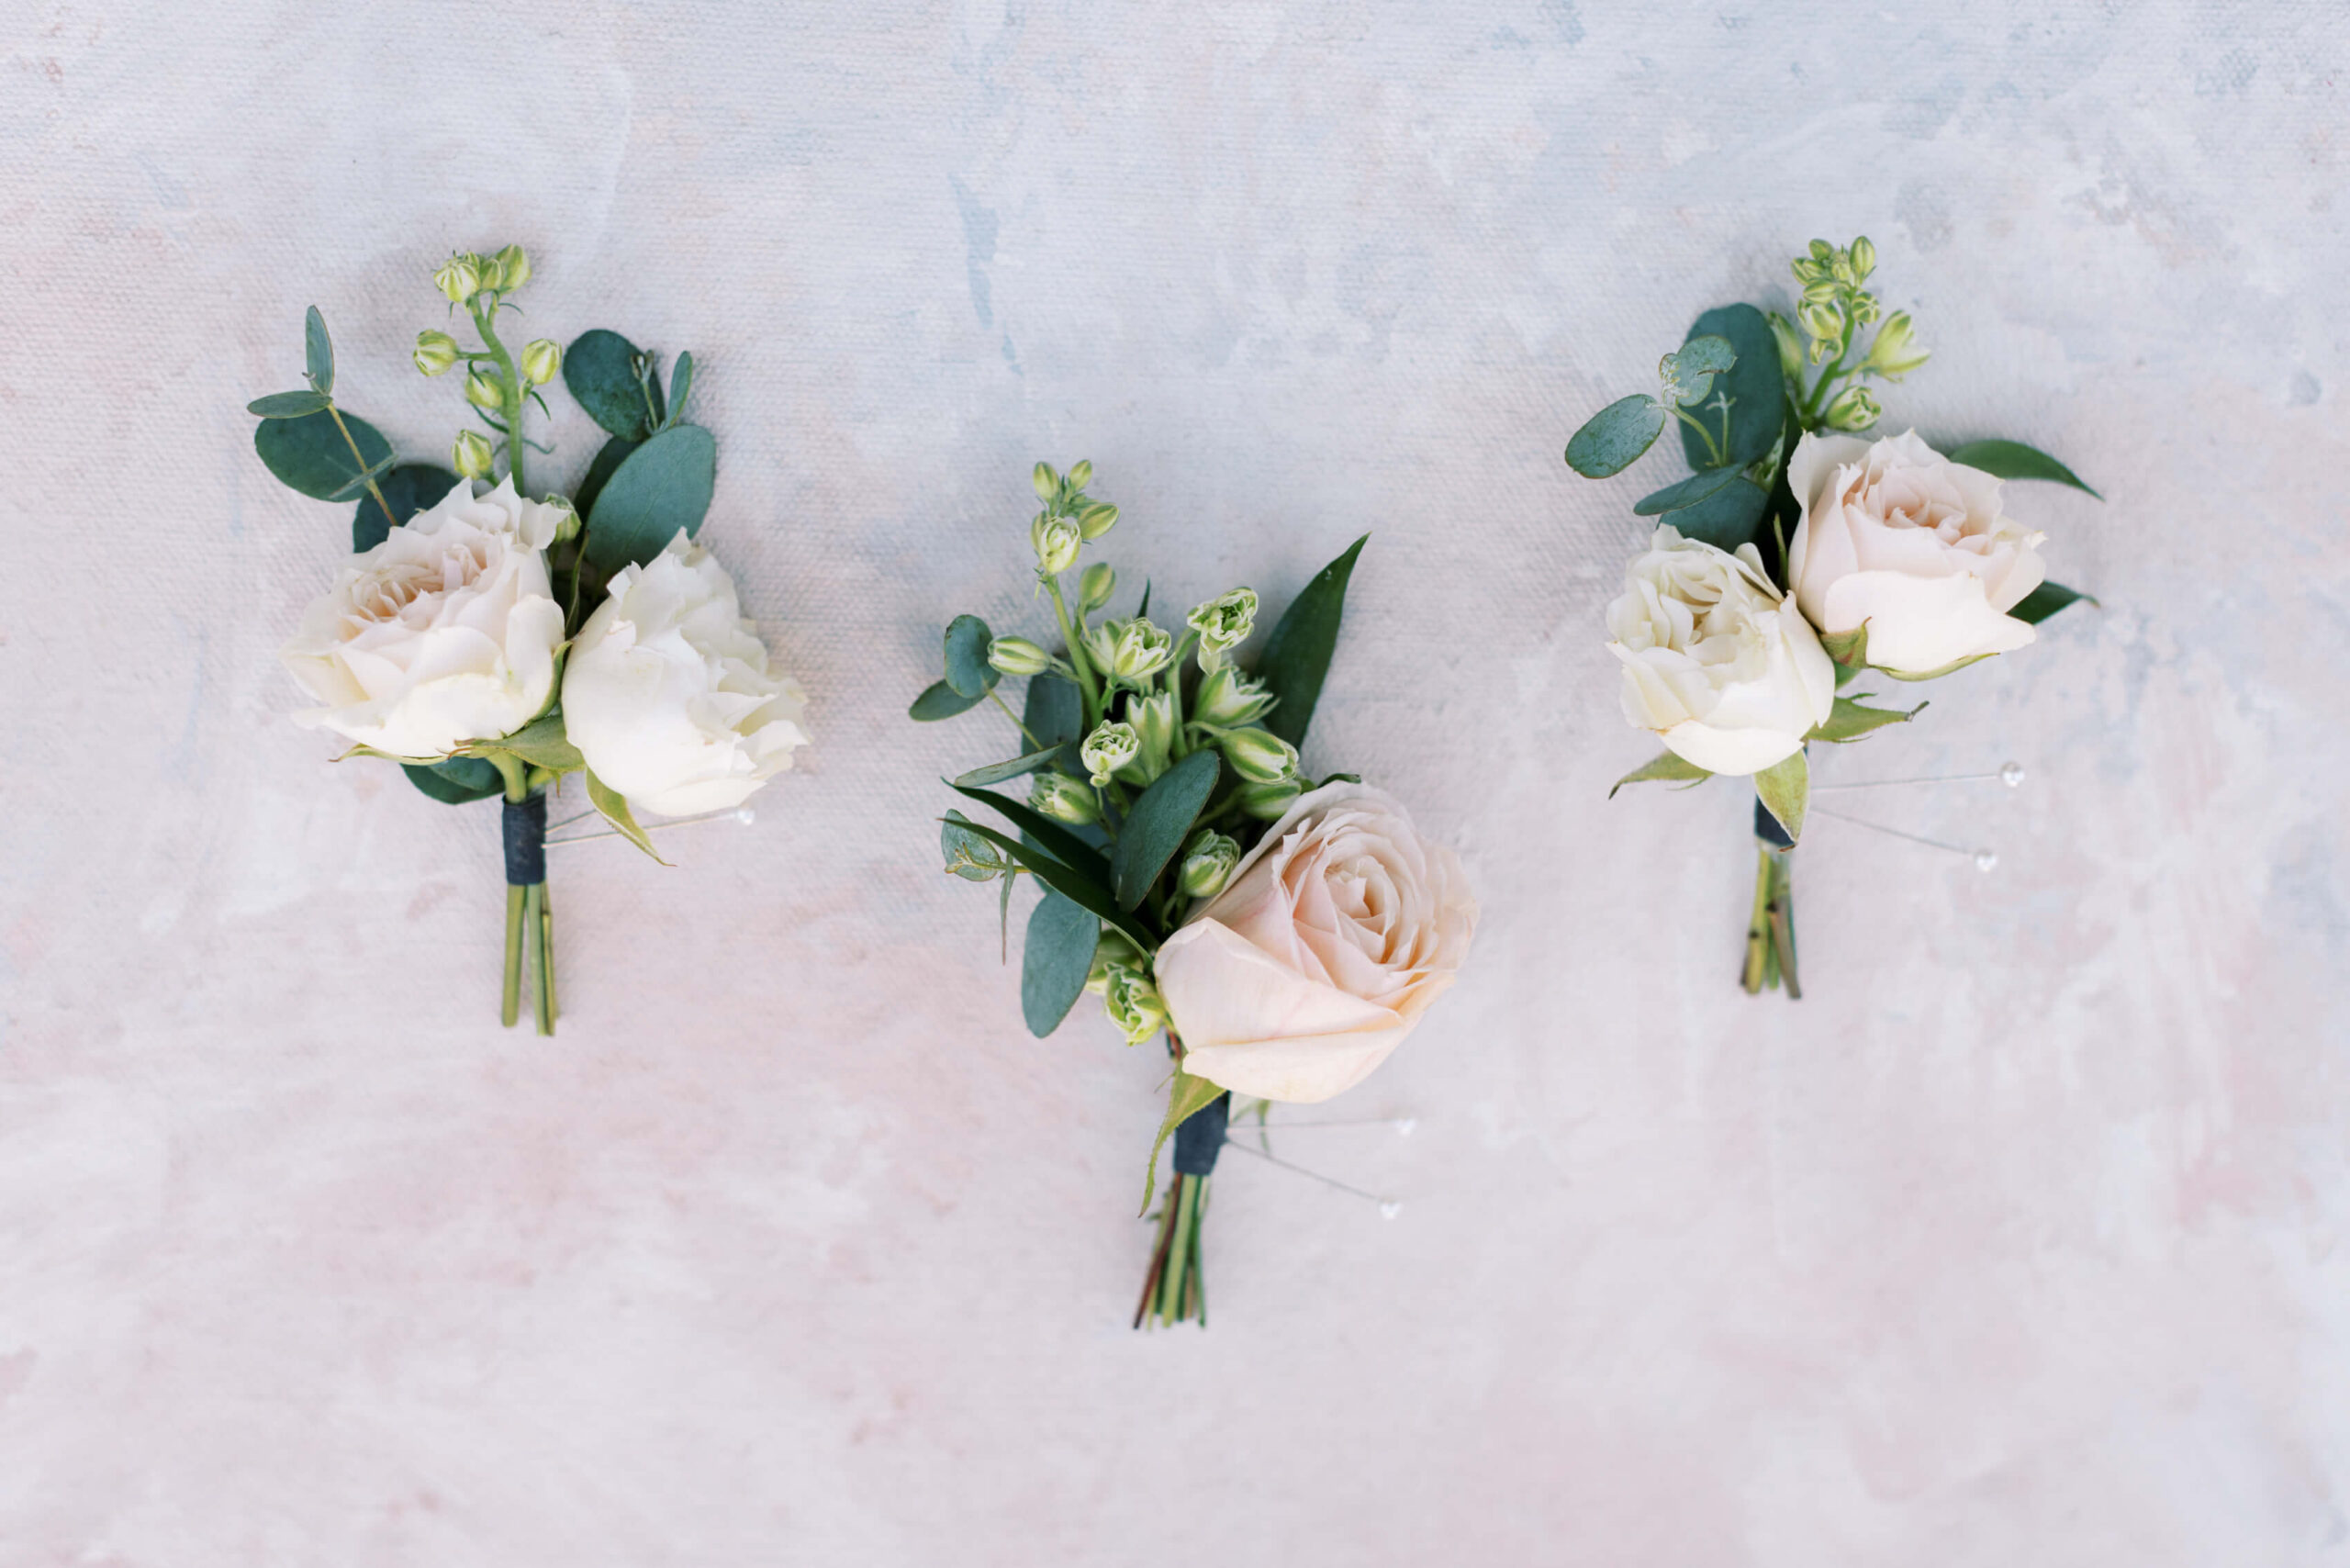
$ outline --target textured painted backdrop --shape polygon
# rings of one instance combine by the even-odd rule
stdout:
[[[146,6],[95,2],[0,9],[0,1564],[1023,1563],[2276,1564],[2350,1562],[2350,1083],[2344,1075],[2345,491],[2345,20],[2338,5],[1639,6],[910,5]],[[1026,468],[1090,455],[1125,515],[1106,554],[1171,605],[1249,581],[1277,604],[1359,531],[1373,533],[1310,760],[1386,782],[1468,860],[1487,915],[1467,978],[1388,1069],[1322,1117],[1417,1122],[1294,1134],[1281,1153],[1407,1204],[1400,1218],[1238,1156],[1216,1178],[1209,1332],[1129,1333],[1147,1237],[1132,1210],[1161,1069],[1085,1011],[1048,1043],[1024,1036],[987,893],[938,874],[935,777],[1004,752],[1001,723],[908,724],[953,611],[1029,628]],[[245,399],[295,382],[304,305],[334,325],[346,400],[420,455],[446,449],[458,390],[407,367],[442,253],[526,243],[533,330],[611,326],[696,361],[722,457],[709,540],[814,704],[808,766],[759,796],[756,824],[680,833],[668,872],[610,843],[557,852],[562,1036],[495,1027],[501,904],[493,808],[450,811],[301,730],[274,651],[343,548],[345,514],[278,488],[252,456]],[[1644,480],[1576,481],[1558,455],[1579,419],[1642,380],[1701,307],[1785,293],[1792,248],[1865,230],[1938,357],[1890,399],[1895,428],[2035,439],[2107,492],[2019,489],[2061,578],[2101,596],[2021,653],[1932,687],[1929,718],[1824,765],[1847,780],[2026,765],[2031,782],[1845,795],[1850,813],[1999,855],[1998,868],[1821,820],[1799,866],[1808,998],[1747,1001],[1730,984],[1751,862],[1737,790],[1602,797],[1651,747],[1623,725],[1599,633]],[[584,468],[593,436],[562,398],[557,476]]]

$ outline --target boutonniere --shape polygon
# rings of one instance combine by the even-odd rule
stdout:
[[[341,756],[388,758],[429,798],[451,804],[501,799],[507,897],[503,1022],[515,1023],[526,977],[540,1033],[552,1033],[557,1008],[544,861],[550,798],[576,775],[591,814],[657,859],[641,815],[673,818],[736,809],[805,744],[802,689],[778,670],[739,606],[733,580],[695,539],[713,496],[716,442],[709,431],[683,420],[692,386],[692,355],[679,354],[665,386],[656,359],[610,330],[588,331],[565,350],[548,338],[510,348],[500,328],[532,267],[521,247],[452,257],[432,279],[475,346],[438,328],[420,333],[413,364],[428,377],[463,369],[463,395],[477,423],[454,436],[449,466],[400,460],[381,431],[337,403],[334,348],[317,308],[305,319],[306,387],[255,399],[255,451],[274,476],[311,498],[352,504],[352,555],[308,609],[281,656],[317,704],[295,717],[352,743]],[[568,495],[532,486],[528,476],[548,450],[527,432],[556,375],[610,437]]]
[[[1928,361],[1907,311],[1886,315],[1867,284],[1876,265],[1865,237],[1840,249],[1818,240],[1791,266],[1803,295],[1794,320],[1741,303],[1705,312],[1660,366],[1660,389],[1613,402],[1575,431],[1565,460],[1587,478],[1624,471],[1673,426],[1691,474],[1639,500],[1634,512],[1658,521],[1606,615],[1628,722],[1655,734],[1666,751],[1617,782],[1699,782],[1718,774],[1753,779],[1758,876],[1740,978],[1749,993],[1782,985],[1799,997],[1789,860],[1807,814],[1811,743],[1849,744],[1919,713],[1849,688],[1870,674],[1903,683],[1928,681],[2033,643],[2037,623],[2084,596],[2046,579],[2040,550],[2046,534],[2009,510],[2003,480],[2042,480],[2097,494],[2055,458],[2014,440],[1976,440],[1937,450],[1913,432],[1870,438],[1883,415],[1872,382],[1897,383]]]
[[[1044,640],[997,635],[976,615],[957,616],[944,632],[944,678],[914,700],[911,717],[934,722],[991,702],[1017,733],[1016,755],[961,775],[949,787],[991,822],[948,810],[941,826],[946,871],[975,882],[998,882],[1004,921],[1021,877],[1041,890],[1027,920],[1019,995],[1028,1030],[1048,1036],[1088,991],[1128,1047],[1163,1036],[1175,1066],[1147,1167],[1144,1208],[1147,1212],[1161,1148],[1172,1138],[1174,1157],[1136,1324],[1206,1320],[1201,1240],[1209,1185],[1236,1096],[1257,1102],[1322,1102],[1362,1081],[1396,1048],[1455,978],[1471,943],[1477,910],[1456,857],[1421,835],[1400,803],[1352,775],[1307,776],[1300,755],[1337,641],[1359,539],[1299,593],[1252,655],[1259,597],[1241,587],[1190,608],[1176,627],[1152,622],[1147,587],[1128,614],[1111,613],[1119,580],[1109,564],[1079,560],[1118,522],[1118,509],[1090,495],[1091,464],[1061,473],[1039,463],[1032,480],[1042,507],[1028,527],[1037,583],[1054,615]],[[998,689],[1006,676],[1027,683],[1017,712]]]

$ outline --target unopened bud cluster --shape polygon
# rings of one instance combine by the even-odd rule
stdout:
[[[1841,385],[1864,376],[1897,381],[1926,363],[1929,353],[1917,343],[1912,318],[1905,311],[1884,317],[1879,298],[1863,286],[1876,268],[1874,245],[1863,235],[1841,249],[1818,239],[1789,267],[1802,292],[1792,323],[1775,312],[1768,315],[1783,372],[1790,380],[1807,428],[1857,431],[1870,429],[1883,415],[1879,403],[1864,387]],[[1864,353],[1855,354],[1859,332],[1883,319]],[[1806,366],[1826,366],[1807,391],[1800,385]]]

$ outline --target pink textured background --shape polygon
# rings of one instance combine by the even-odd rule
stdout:
[[[2344,1075],[2345,494],[2345,23],[2339,6],[1324,5],[526,6],[41,4],[0,7],[0,1566],[769,1563],[2319,1564],[2350,1562],[2350,1085]],[[1418,1123],[1292,1135],[1278,1152],[1407,1203],[1399,1219],[1238,1156],[1215,1179],[1209,1332],[1128,1333],[1147,1236],[1132,1214],[1159,1071],[1084,1009],[1049,1042],[1024,1036],[987,894],[937,874],[938,776],[1003,753],[1002,722],[906,723],[952,612],[1035,629],[1022,566],[1028,463],[1091,456],[1125,513],[1107,556],[1174,604],[1250,581],[1277,604],[1360,530],[1374,532],[1310,760],[1385,783],[1468,860],[1487,912],[1469,976],[1387,1070],[1317,1117]],[[814,703],[809,767],[759,796],[757,823],[679,834],[666,873],[610,843],[555,852],[565,1022],[553,1043],[495,1027],[500,899],[493,809],[447,810],[297,728],[274,651],[346,540],[344,513],[278,488],[252,456],[245,399],[295,383],[305,304],[335,328],[344,400],[424,457],[446,449],[457,390],[407,368],[439,255],[513,239],[537,258],[529,321],[563,341],[599,324],[695,357],[722,476],[707,533]],[[1621,723],[1598,626],[1659,468],[1588,485],[1558,460],[1575,422],[1642,380],[1700,308],[1785,292],[1788,251],[1864,230],[1938,358],[1887,404],[1931,438],[2017,434],[2068,457],[2109,498],[2024,488],[2058,577],[2099,595],[2027,651],[1933,686],[1926,719],[1822,765],[1848,780],[2027,765],[2031,783],[1848,794],[1840,810],[2001,856],[1998,869],[1822,820],[1798,868],[1808,999],[1747,1002],[1729,984],[1751,863],[1737,790],[1602,796],[1650,748]],[[554,477],[582,469],[594,440],[563,398]]]

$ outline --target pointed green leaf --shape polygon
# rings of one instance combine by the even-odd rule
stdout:
[[[326,395],[314,391],[294,391],[265,396],[248,404],[248,412],[263,419],[290,419],[321,411],[329,406],[330,400]]]
[[[974,823],[968,828],[1002,849],[1039,880],[1116,927],[1146,953],[1155,951],[1158,942],[1145,924],[1118,906],[1105,890],[1089,880],[1068,865],[991,829]]]
[[[1673,525],[1683,535],[1733,553],[1742,544],[1764,543],[1758,535],[1768,503],[1768,493],[1735,471],[1715,470],[1730,475],[1728,482],[1696,501],[1657,518],[1658,523]]]
[[[1302,746],[1332,658],[1342,622],[1346,593],[1355,563],[1369,535],[1365,533],[1327,566],[1293,599],[1269,637],[1257,662],[1256,674],[1278,701],[1265,721],[1265,727],[1292,745]]]
[[[1923,702],[1908,711],[1870,708],[1856,700],[1837,697],[1830,719],[1815,726],[1806,738],[1839,743],[1849,743],[1886,726],[1910,721],[1929,704]]]
[[[623,462],[643,444],[642,441],[613,435],[601,445],[573,496],[575,509],[583,519],[591,514],[598,497]]]
[[[976,615],[963,614],[949,623],[944,634],[946,682],[958,695],[975,699],[983,698],[998,682],[1002,675],[989,663],[988,653],[993,636],[986,622]]]
[[[549,712],[506,737],[472,741],[459,750],[462,755],[482,757],[499,752],[518,758],[526,764],[559,775],[581,770],[586,766],[580,753],[569,743],[561,714]]]
[[[2067,485],[2102,500],[2101,495],[2053,456],[2021,442],[1998,439],[1970,442],[1952,448],[1944,454],[1952,461],[2005,479],[2029,479]]]
[[[675,425],[652,437],[622,461],[598,495],[585,535],[587,560],[608,577],[625,566],[651,561],[682,530],[689,538],[697,532],[710,507],[714,488],[715,442],[709,430],[694,425]]]
[[[1712,773],[1668,750],[1621,778],[1610,789],[1608,798],[1612,799],[1624,785],[1647,781],[1662,781],[1697,783],[1713,777]]]
[[[1799,840],[1807,807],[1808,782],[1807,759],[1800,748],[1785,760],[1753,775],[1757,797],[1785,830],[1790,842]]]
[[[1136,908],[1158,875],[1183,844],[1220,775],[1220,762],[1214,749],[1203,749],[1182,759],[1149,785],[1126,814],[1111,851],[1114,893],[1122,908]]]
[[[1110,862],[1100,851],[1074,834],[1069,828],[1022,802],[989,790],[949,783],[957,792],[999,812],[1031,839],[1041,852],[1055,857],[1102,890],[1105,898],[1112,881]]]
[[[1010,863],[989,842],[968,830],[969,819],[950,808],[941,826],[941,850],[946,871],[968,880],[985,883],[1007,871]]]
[[[314,389],[321,395],[330,394],[333,388],[335,371],[334,356],[330,340],[320,310],[314,305],[308,308],[305,319],[305,346],[307,375]]]
[[[1634,511],[1637,516],[1655,516],[1695,506],[1739,478],[1739,471],[1730,467],[1701,471],[1650,494],[1635,504]]]
[[[1146,1188],[1141,1211],[1147,1214],[1156,1191],[1156,1162],[1166,1141],[1184,1121],[1206,1107],[1225,1092],[1207,1080],[1183,1072],[1179,1065],[1170,1085],[1169,1107],[1153,1144],[1147,1169]]]
[[[2036,625],[2075,602],[2084,600],[2096,607],[2100,604],[2096,599],[2056,583],[2043,581],[2008,612],[2011,617]]]
[[[1606,477],[1623,470],[1647,452],[1663,430],[1668,415],[1662,404],[1649,395],[1637,394],[1610,404],[1590,419],[1572,434],[1565,452],[1565,462],[1578,473],[1589,478]]]
[[[325,409],[296,418],[265,420],[254,429],[254,450],[274,476],[301,494],[323,500],[342,498],[354,492],[370,472],[387,467],[395,459],[390,443],[372,424],[348,412],[341,416],[351,435],[347,440],[333,410]],[[354,456],[352,442],[356,442],[359,453]]]
[[[952,782],[955,787],[984,787],[1032,773],[1054,760],[1060,747],[1058,743],[1024,756],[969,771],[956,778]]]
[[[504,781],[494,766],[479,759],[458,756],[430,764],[402,763],[402,771],[418,790],[438,801],[460,805],[502,794]]]
[[[937,722],[967,711],[983,700],[983,696],[967,698],[956,692],[942,679],[926,688],[909,707],[909,717],[918,722]]]
[[[635,368],[640,351],[621,335],[599,328],[583,334],[565,351],[562,361],[563,375],[575,399],[595,422],[613,436],[642,442],[653,435],[655,412],[648,410],[645,385],[639,381]],[[661,417],[665,417],[656,377],[652,382],[653,401]]]
[[[440,502],[458,482],[457,475],[431,464],[402,464],[390,468],[376,481],[376,489],[392,509],[388,516],[373,492],[360,496],[352,524],[352,548],[354,553],[364,553],[385,541],[391,528],[408,522],[414,515]]]
[[[666,866],[669,864],[659,856],[648,835],[635,821],[626,798],[602,783],[592,772],[584,772],[585,784],[591,803],[610,824],[632,844],[658,863]]]
[[[1692,428],[1679,425],[1684,456],[1693,471],[1717,465],[1741,468],[1766,456],[1780,440],[1785,411],[1785,385],[1774,340],[1764,314],[1751,305],[1737,304],[1707,311],[1690,326],[1687,343],[1711,335],[1727,341],[1735,363],[1714,385],[1712,396],[1729,399],[1728,451],[1718,460]],[[1689,409],[1719,441],[1722,414],[1709,398],[1705,406]]]
[[[1022,992],[1024,1020],[1033,1036],[1041,1039],[1053,1034],[1085,988],[1102,924],[1098,916],[1058,892],[1047,890],[1030,915],[1024,940]]]

